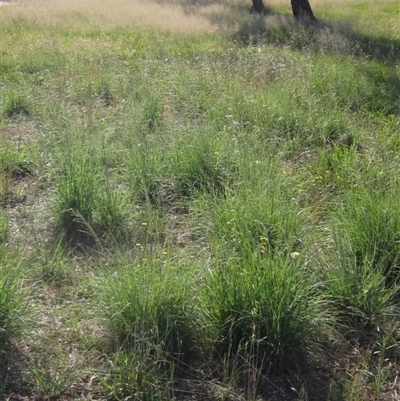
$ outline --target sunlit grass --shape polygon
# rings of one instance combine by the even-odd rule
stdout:
[[[72,27],[76,29],[84,29],[90,23],[90,29],[97,29],[134,26],[140,29],[159,29],[163,31],[169,31],[193,34],[213,31],[212,26],[206,17],[207,10],[203,11],[204,16],[191,13],[186,13],[184,8],[177,4],[162,2],[151,1],[144,3],[137,0],[133,1],[119,0],[115,1],[103,0],[69,1],[18,1],[10,7],[5,10],[3,18],[10,19],[27,18],[27,20],[51,28],[57,25],[58,29]]]
[[[289,1],[271,1],[268,16],[249,14],[250,0],[195,1],[65,1],[17,2],[1,9],[0,116],[0,299],[5,338],[27,358],[13,367],[13,380],[0,385],[9,397],[18,378],[28,371],[23,392],[29,397],[168,399],[173,397],[271,399],[271,394],[297,394],[301,399],[320,400],[358,399],[357,393],[371,391],[376,398],[391,390],[398,364],[398,318],[399,226],[398,187],[400,90],[398,33],[394,26],[399,7],[392,1],[310,2],[321,23],[311,29],[293,22]],[[40,325],[23,338],[26,311],[31,304],[40,308]],[[23,291],[34,284],[34,294]],[[55,352],[49,344],[60,344]]]

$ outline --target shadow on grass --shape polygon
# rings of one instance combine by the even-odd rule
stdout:
[[[12,345],[11,345],[5,354],[0,354],[0,399],[13,400],[27,399],[32,395],[31,389],[31,385],[28,381],[25,373],[29,362],[27,356],[21,353],[19,349]]]
[[[400,40],[379,36],[369,36],[356,31],[350,26],[319,21],[306,25],[297,22],[289,15],[269,13],[267,17],[255,15],[252,21],[243,22],[233,36],[234,40],[239,40],[243,43],[249,45],[268,43],[279,46],[289,46],[292,50],[303,51],[309,51],[330,53],[370,59],[391,66],[397,65],[400,60]]]
[[[367,58],[390,65],[396,65],[400,59],[400,40],[379,36],[366,35],[358,32],[346,23],[332,23],[318,20],[304,25],[295,20],[291,14],[278,13],[266,5],[263,13],[259,14],[254,11],[251,0],[247,0],[242,3],[237,3],[226,0],[219,1],[217,8],[215,0],[153,0],[159,3],[179,4],[186,13],[200,13],[204,16],[214,25],[222,29],[227,27],[234,29],[233,39],[240,41],[244,44],[251,45],[267,43],[274,45],[288,46],[295,50],[301,51],[310,50],[338,53],[351,56]],[[334,41],[328,47],[329,40]]]
[[[400,40],[386,38],[384,37],[378,37],[363,35],[355,31],[351,31],[347,33],[348,39],[353,43],[358,45],[360,50],[360,55],[369,57],[377,61],[386,63],[392,65],[397,64],[400,60]]]
[[[294,401],[299,400],[318,401],[332,399],[340,401],[346,401],[344,380],[337,371],[340,366],[346,363],[345,356],[332,355],[332,350],[324,349],[320,346],[317,353],[305,350],[296,352],[296,357],[287,360],[281,371],[273,374],[269,371],[268,363],[261,358],[254,366],[254,362],[261,356],[255,355],[248,360],[237,355],[230,358],[226,356],[214,357],[212,364],[200,357],[190,363],[175,366],[175,370],[171,390],[178,399],[185,399],[186,394],[195,394],[197,398],[212,400],[223,399],[235,399],[239,393],[238,399],[260,399],[274,401]],[[329,362],[333,357],[337,361],[334,372]],[[226,398],[221,397],[221,393],[225,394]]]
[[[294,51],[315,54],[325,54],[340,57],[350,57],[354,59],[369,60],[369,64],[360,63],[360,72],[371,84],[371,92],[366,106],[369,112],[397,115],[400,113],[400,77],[395,69],[400,60],[400,40],[382,36],[367,35],[357,31],[355,27],[343,22],[332,23],[323,21],[315,21],[304,23],[296,21],[291,14],[276,13],[268,7],[262,14],[255,13],[250,6],[251,1],[241,4],[236,4],[223,0],[220,7],[215,7],[212,12],[202,13],[210,22],[221,30],[227,29],[231,34],[232,40],[246,46],[258,46],[269,45],[288,48]],[[201,12],[210,8],[211,0],[195,0],[183,4],[183,0],[174,0],[181,3],[186,12]]]

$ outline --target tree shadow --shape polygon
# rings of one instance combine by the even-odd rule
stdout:
[[[243,21],[239,27],[232,35],[232,39],[246,46],[257,46],[270,45],[284,48],[303,53],[314,54],[325,54],[341,58],[346,57],[362,61],[368,60],[368,63],[362,62],[358,65],[359,72],[370,84],[370,92],[365,100],[365,106],[369,112],[387,115],[400,115],[400,77],[396,69],[400,60],[400,40],[388,37],[363,34],[347,24],[318,21],[307,24],[296,21],[290,16],[276,13],[265,16],[256,16],[250,20]]]
[[[398,63],[400,59],[400,40],[381,36],[367,35],[359,32],[348,24],[344,24],[340,22],[335,23],[319,21],[318,23],[308,29],[309,34],[318,38],[320,36],[326,36],[331,39],[336,36],[336,41],[341,40],[346,45],[341,48],[344,55],[366,58],[387,64],[394,65]]]
[[[339,23],[331,23],[320,21],[308,23],[303,23],[296,21],[289,15],[270,12],[267,17],[258,15],[251,21],[247,20],[242,22],[238,30],[233,34],[233,38],[247,45],[262,44],[269,43],[273,45],[289,47],[293,50],[313,52],[317,53],[322,52],[372,60],[393,66],[397,65],[400,60],[400,40],[381,36],[374,36],[361,33],[350,26]]]
[[[365,35],[351,29],[347,28],[347,30],[339,28],[338,31],[347,37],[350,42],[357,46],[359,51],[355,55],[364,57],[368,57],[374,60],[388,64],[395,65],[400,61],[400,40],[383,37]],[[333,29],[331,25],[329,29]]]
[[[243,0],[243,2],[233,2],[229,0],[152,0],[159,4],[179,6],[188,14],[198,14],[207,19],[218,29],[228,29],[233,40],[239,41],[245,45],[261,45],[267,43],[278,46],[284,46],[299,51],[305,51],[324,52],[330,54],[337,54],[370,59],[390,65],[396,65],[400,59],[400,40],[381,36],[367,35],[359,32],[347,23],[340,22],[310,21],[302,23],[294,19],[292,14],[284,14],[276,12],[266,4],[263,13],[256,13],[250,0]]]

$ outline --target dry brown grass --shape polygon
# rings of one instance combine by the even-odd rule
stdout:
[[[76,28],[86,28],[90,20],[91,27],[98,26],[109,28],[129,26],[138,29],[148,29],[192,35],[214,32],[218,27],[236,27],[246,22],[247,18],[242,11],[251,6],[251,0],[111,0],[13,0],[0,3],[13,5],[1,8],[1,19],[2,23],[21,17],[49,26],[64,26]],[[290,0],[265,0],[266,5],[286,8],[289,16],[290,12]],[[332,6],[332,2],[325,0],[311,0],[313,8]],[[279,25],[287,22],[268,16],[268,25]],[[379,3],[384,1],[387,5],[387,0],[364,0],[364,3]],[[335,4],[349,4],[349,0],[334,0]],[[359,0],[350,0],[355,3]]]
[[[287,24],[286,17],[282,15],[254,17],[247,12],[251,5],[251,0],[109,0],[11,0],[6,7],[2,7],[2,24],[21,17],[49,27],[65,27],[73,29],[81,29],[99,27],[107,28],[124,27],[129,27],[137,29],[148,29],[156,31],[178,33],[189,36],[205,33],[212,33],[219,29],[237,30],[249,26],[256,30],[258,25],[262,26],[266,25],[271,26]],[[265,5],[285,5],[289,16],[291,12],[289,0],[267,0]]]
[[[217,5],[210,5],[201,8],[198,13],[192,12],[177,2],[166,2],[135,0],[38,0],[25,1],[14,1],[12,7],[6,7],[3,11],[3,21],[15,18],[22,17],[48,25],[71,25],[75,27],[84,26],[89,19],[91,26],[95,25],[112,28],[118,26],[134,26],[138,28],[146,28],[190,34],[195,34],[205,32],[212,32],[215,28],[207,18],[208,14],[214,12],[216,7],[222,7]]]

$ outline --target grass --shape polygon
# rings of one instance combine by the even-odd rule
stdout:
[[[364,328],[379,328],[385,321],[388,317],[397,315],[397,308],[398,286],[391,283],[388,287],[387,278],[387,273],[384,266],[378,264],[377,266],[366,260],[360,263],[355,257],[346,257],[341,240],[338,238],[338,257],[337,264],[333,265],[329,265],[324,273],[324,281],[326,284],[326,293],[337,309],[338,320],[342,319],[349,326],[356,330],[361,330],[360,336]]]
[[[392,280],[397,281],[397,274],[399,255],[399,225],[396,211],[397,203],[391,204],[392,197],[387,195],[385,190],[380,193],[376,190],[372,193],[371,190],[363,191],[361,188],[356,195],[349,191],[348,196],[345,200],[345,207],[340,209],[338,212],[343,225],[342,234],[350,243],[351,252],[354,254],[359,263],[363,263],[364,261],[373,266],[377,266],[383,269],[384,275]]]
[[[29,116],[31,112],[31,107],[27,98],[23,93],[11,92],[7,94],[4,108],[4,112],[6,115],[8,117]]]
[[[192,332],[195,312],[190,308],[193,301],[193,274],[185,276],[185,272],[179,272],[180,268],[166,258],[162,262],[161,257],[149,259],[151,255],[145,253],[139,262],[118,268],[111,273],[107,271],[103,279],[98,283],[101,302],[102,312],[111,326],[110,332],[115,335],[115,342],[117,347],[126,347],[138,355],[141,349],[158,351],[166,358],[170,354],[176,358],[188,351],[195,336]],[[111,280],[114,285],[110,285]]]
[[[317,0],[311,4],[320,23],[311,29],[292,22],[289,2],[273,1],[268,16],[248,14],[250,4],[237,0],[184,2],[180,1],[115,1],[17,3],[1,7],[0,119],[0,395],[6,399],[99,400],[209,399],[290,400],[394,400],[399,390],[396,377],[399,369],[399,211],[398,164],[400,99],[398,5],[390,0],[327,3]]]
[[[20,336],[26,328],[31,318],[33,308],[29,304],[27,300],[29,293],[23,285],[23,280],[21,275],[22,267],[21,258],[19,261],[16,254],[10,256],[11,252],[6,253],[4,249],[4,242],[0,248],[2,264],[0,272],[0,321],[1,325],[0,336],[0,357],[3,358],[12,339]]]
[[[94,164],[90,159],[90,155],[83,155],[78,151],[72,149],[69,153],[69,157],[65,162],[63,178],[60,179],[56,199],[55,214],[59,219],[59,223],[66,231],[75,233],[87,230],[92,223],[96,193],[96,173]],[[79,155],[74,158],[74,151]]]
[[[256,364],[264,362],[272,372],[282,371],[287,363],[296,363],[296,352],[312,339],[318,325],[322,325],[329,319],[324,309],[324,300],[318,292],[315,283],[301,267],[301,264],[289,259],[269,258],[262,260],[256,258],[252,262],[242,263],[238,262],[215,268],[207,285],[207,296],[209,313],[215,332],[215,343],[221,342],[220,350],[234,356],[243,353],[245,357],[258,355]],[[263,370],[265,366],[258,366]]]

